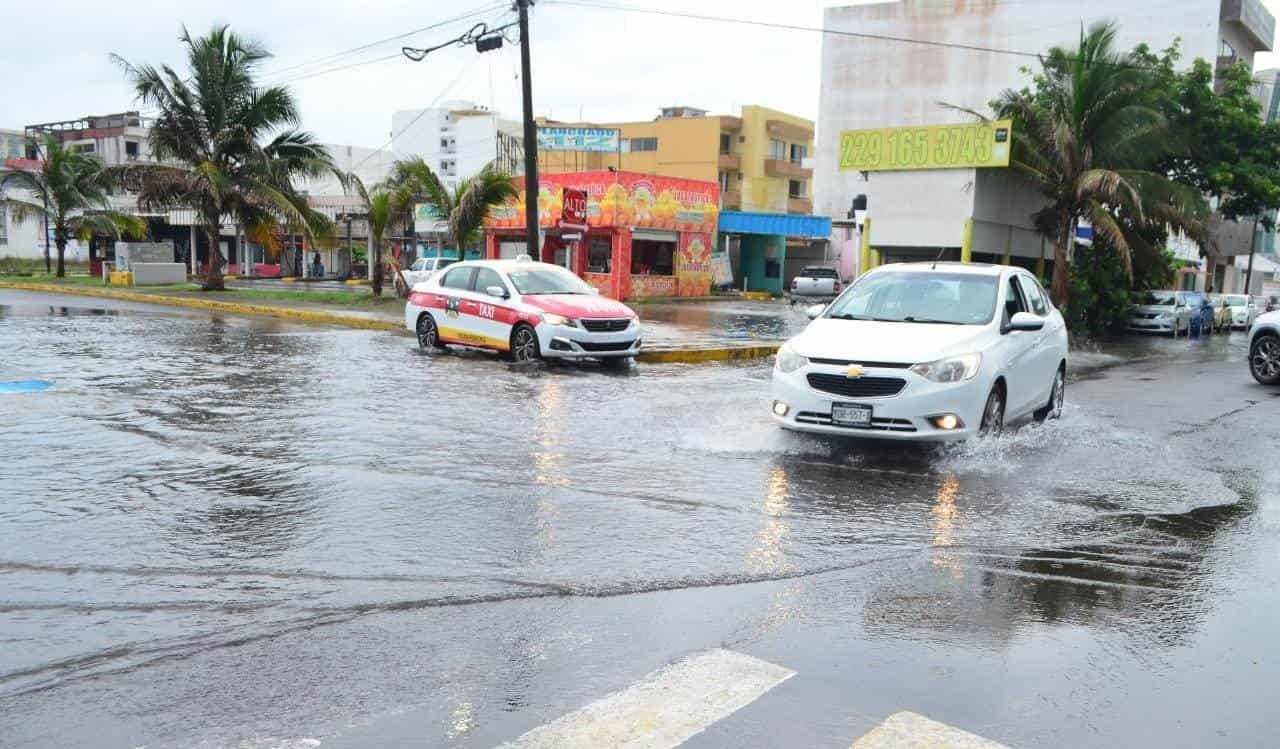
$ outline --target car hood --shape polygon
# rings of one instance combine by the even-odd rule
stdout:
[[[1137,305],[1132,310],[1133,313],[1152,314],[1171,313],[1177,309],[1171,306],[1149,305]]]
[[[554,295],[527,295],[522,297],[523,303],[538,310],[571,318],[634,318],[637,314],[623,303],[608,298],[585,294],[556,294]]]
[[[880,322],[821,318],[814,321],[798,336],[790,341],[794,351],[807,358],[821,358],[867,362],[906,363],[911,364],[927,362],[951,356],[982,350],[991,332],[989,326]]]

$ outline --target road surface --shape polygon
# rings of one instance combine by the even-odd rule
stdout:
[[[558,745],[574,736],[643,735],[638,746],[886,746],[892,732],[938,726],[1009,746],[1273,746],[1280,724],[1272,693],[1280,673],[1280,471],[1275,460],[1280,398],[1247,377],[1241,333],[1205,341],[1137,340],[1120,352],[1144,361],[1075,376],[1061,422],[1017,429],[993,441],[935,450],[825,440],[779,432],[767,419],[769,364],[644,366],[619,375],[588,366],[513,367],[481,353],[422,354],[408,337],[15,292],[0,292],[0,380],[52,378],[50,391],[0,397],[0,747],[298,747]]]

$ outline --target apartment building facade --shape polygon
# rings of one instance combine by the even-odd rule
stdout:
[[[683,106],[667,107],[652,121],[604,123],[567,123],[542,120],[543,125],[619,129],[620,145],[618,152],[538,151],[539,171],[552,174],[611,169],[719,183],[722,210],[808,215],[813,212],[812,196],[814,125],[811,120],[753,104],[742,108],[740,116],[710,115],[704,110]]]
[[[488,164],[494,163],[498,169],[513,175],[523,174],[522,126],[519,122],[502,118],[499,114],[473,102],[453,101],[434,108],[396,111],[392,117],[392,153],[397,157],[421,156],[449,189],[454,189],[463,180],[475,174]]]
[[[1082,29],[1104,19],[1117,22],[1119,49],[1130,49],[1142,42],[1160,50],[1179,40],[1185,66],[1198,58],[1227,64],[1273,48],[1274,20],[1259,0],[1171,0],[1161,3],[1116,3],[1111,0],[1039,0],[1035,2],[940,3],[929,0],[899,0],[827,8],[823,27],[832,32],[851,32],[865,36],[829,33],[823,37],[817,172],[817,212],[861,223],[863,215],[871,217],[870,242],[886,260],[958,258],[967,234],[973,259],[999,262],[1006,258],[1032,267],[1053,251],[1036,231],[1030,216],[1041,206],[1039,195],[1004,168],[966,168],[866,171],[840,169],[840,142],[843,131],[951,125],[973,121],[961,108],[989,112],[988,103],[1004,90],[1028,85],[1031,79],[1021,68],[1035,64],[1034,55],[1055,46],[1075,47]],[[926,40],[940,44],[906,43],[903,39]],[[844,238],[846,248],[861,240]]]

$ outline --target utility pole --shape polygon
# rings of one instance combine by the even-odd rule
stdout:
[[[523,111],[523,133],[525,157],[526,211],[526,222],[528,254],[535,259],[540,259],[538,201],[539,185],[537,167],[536,123],[533,116],[528,7],[533,4],[533,0],[516,0],[519,16],[519,26],[521,46],[521,68]]]

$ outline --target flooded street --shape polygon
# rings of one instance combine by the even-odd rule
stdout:
[[[514,367],[484,353],[423,354],[409,337],[0,290],[0,380],[51,379],[53,389],[0,397],[0,747],[227,747],[496,746],[696,652],[725,647],[796,671],[787,681],[692,738],[686,746],[847,746],[895,711],[911,710],[1011,746],[1274,746],[1280,722],[1272,694],[1280,671],[1280,468],[1273,457],[1280,428],[1280,394],[1247,377],[1244,333],[1187,341],[1137,339],[1078,357],[1063,419],[974,444],[930,449],[818,439],[779,431],[768,418],[769,361],[735,365],[644,365],[620,374],[589,366]],[[696,327],[699,315],[730,317],[744,336],[785,335],[796,324],[760,322],[750,311],[704,305],[693,312],[648,310],[645,318]]]

